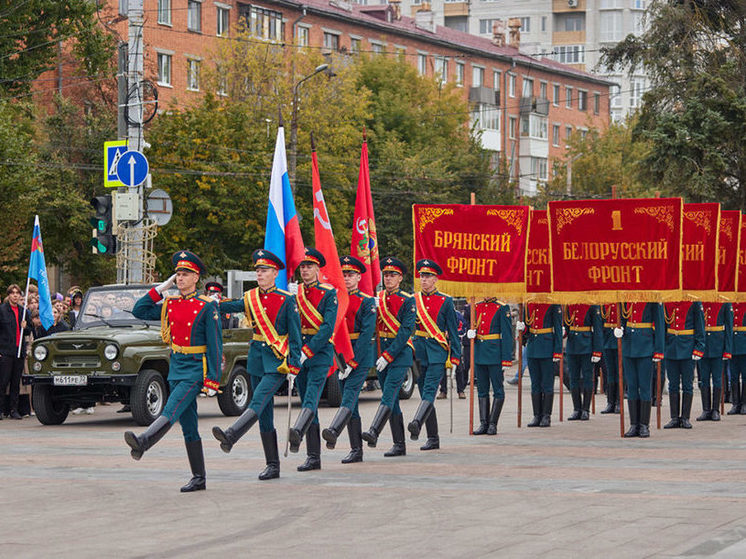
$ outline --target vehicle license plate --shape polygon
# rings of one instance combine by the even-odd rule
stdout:
[[[80,386],[87,385],[87,375],[55,375],[53,378],[53,384],[56,386]]]

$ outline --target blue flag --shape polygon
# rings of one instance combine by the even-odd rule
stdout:
[[[35,218],[29,267],[28,278],[36,280],[38,288],[39,304],[39,313],[42,326],[46,329],[50,328],[54,323],[54,319],[48,279],[43,248],[39,219],[37,214]]]

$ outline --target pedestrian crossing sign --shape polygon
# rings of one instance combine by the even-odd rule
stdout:
[[[117,165],[121,157],[128,149],[128,140],[117,140],[104,143],[104,187],[115,187],[126,186],[118,179],[117,172]]]

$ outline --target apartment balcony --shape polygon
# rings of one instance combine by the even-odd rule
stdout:
[[[552,10],[554,13],[577,12],[582,12],[586,11],[587,0],[552,0]]]
[[[557,31],[552,33],[552,43],[559,45],[566,45],[585,44],[586,40],[586,32],[584,31]]]
[[[444,13],[444,17],[463,16],[469,16],[469,1],[456,1],[446,0],[443,5]]]
[[[549,102],[547,98],[531,97],[522,97],[520,100],[520,114],[524,115],[532,113],[547,116],[549,111]]]
[[[469,89],[469,102],[474,103],[486,104],[500,106],[500,91],[484,86],[476,86]]]
[[[519,155],[521,159],[534,157],[547,159],[549,152],[549,142],[547,138],[540,138],[528,136],[521,136],[520,140]],[[520,166],[523,168],[523,161]]]

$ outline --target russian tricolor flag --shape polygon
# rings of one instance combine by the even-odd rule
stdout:
[[[304,247],[289,179],[285,148],[284,129],[281,124],[278,129],[270,184],[269,199],[264,248],[278,256],[286,266],[286,275],[279,274],[276,281],[277,286],[286,290],[288,281],[292,279],[295,270],[304,257]]]

